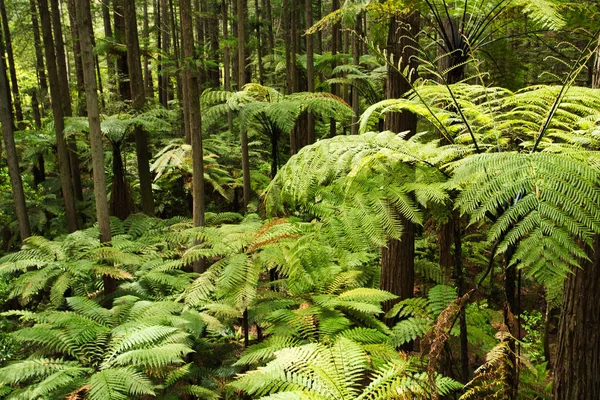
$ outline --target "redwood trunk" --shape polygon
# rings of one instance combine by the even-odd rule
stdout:
[[[8,169],[19,228],[20,236],[22,241],[31,235],[30,228],[21,176],[19,168],[19,162],[14,139],[14,125],[11,107],[11,101],[9,93],[9,88],[4,59],[4,50],[0,39],[0,71],[0,122],[2,126],[2,133],[4,141]]]
[[[413,297],[414,277],[415,225],[402,217],[403,232],[400,240],[389,239],[386,247],[382,249],[381,288],[397,295],[400,300]],[[388,44],[388,53],[395,60],[399,60],[401,55],[404,64],[399,67],[404,68],[413,51],[408,46],[413,44],[407,37],[414,37],[418,31],[419,19],[418,13],[414,12],[403,20],[391,18],[389,23]],[[384,129],[396,132],[403,132],[408,131],[408,138],[416,133],[417,118],[414,114],[405,112],[403,113],[388,113],[385,118]],[[395,67],[388,66],[386,89],[386,98],[398,98],[410,90],[410,86]],[[412,69],[417,65],[411,64]]]
[[[562,310],[558,332],[558,349],[554,374],[554,399],[559,400],[584,400],[600,398],[600,256],[600,236],[596,236],[594,240],[594,249],[588,251],[588,256],[593,261],[582,263],[582,268],[575,269],[574,273],[567,277],[564,288]]]
[[[67,147],[63,132],[64,128],[64,113],[61,103],[62,99],[56,61],[56,56],[54,52],[54,44],[52,38],[52,30],[47,0],[39,0],[39,7],[42,31],[44,39],[44,47],[46,58],[52,103],[52,108],[54,120],[60,177],[61,184],[67,219],[68,231],[72,232],[78,229],[78,224],[71,180],[71,173],[69,163],[69,156]]]
[[[8,59],[8,63],[10,74],[11,88],[13,95],[13,103],[16,118],[19,122],[23,120],[23,114],[21,104],[16,72],[12,43],[7,14],[4,0],[0,0],[0,11],[4,33],[4,37],[6,45],[5,48]]]

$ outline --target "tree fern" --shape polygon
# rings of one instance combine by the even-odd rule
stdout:
[[[133,296],[117,298],[112,309],[103,308],[88,298],[69,298],[67,302],[72,311],[50,311],[22,314],[25,319],[36,322],[13,333],[14,339],[23,345],[25,355],[31,353],[30,357],[10,364],[0,370],[0,383],[13,389],[9,398],[27,395],[31,397],[50,398],[63,397],[72,392],[85,392],[88,399],[124,399],[145,395],[155,395],[158,385],[165,376],[170,367],[184,364],[183,357],[193,351],[190,347],[189,335],[183,327],[173,326],[183,307],[177,303],[141,301]]]

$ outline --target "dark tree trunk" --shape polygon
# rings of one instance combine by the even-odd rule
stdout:
[[[77,103],[77,116],[83,116],[87,115],[85,95],[85,89],[81,56],[80,44],[78,36],[78,20],[76,12],[75,0],[68,0],[68,9],[71,31],[71,35],[73,42],[73,53],[75,65],[76,79],[78,96]]]
[[[340,23],[336,23],[332,26],[331,43],[332,63],[331,67],[333,71],[337,66],[337,62],[336,58],[338,50],[341,31]],[[329,136],[332,137],[336,136],[337,132],[337,123],[335,118],[330,118],[330,131]],[[336,96],[340,96],[339,85],[333,84],[331,87],[331,93]],[[332,0],[332,13],[339,9],[339,0]]]
[[[362,14],[359,14],[356,18],[354,30],[352,34],[352,49],[353,63],[356,67],[360,65],[360,58],[362,50],[361,45],[361,41],[359,36],[362,34]],[[356,135],[358,134],[358,121],[360,110],[359,94],[356,87],[351,87],[352,99],[352,103],[351,101],[353,112],[351,130],[351,134]]]
[[[133,206],[129,184],[126,178],[126,174],[121,153],[120,144],[116,143],[111,143],[112,147],[113,164],[112,166],[113,176],[109,209],[110,215],[114,216],[122,220],[126,219],[133,211]]]
[[[223,22],[223,35],[225,42],[223,50],[223,57],[224,73],[223,82],[225,90],[230,91],[232,86],[231,83],[231,52],[228,44],[229,36],[228,30],[229,26],[228,0],[222,0],[221,7],[222,16]],[[227,115],[228,125],[228,130],[231,131],[233,130],[233,115],[230,110]]]
[[[259,1],[255,0],[255,16],[256,20],[255,24],[256,28],[257,52],[257,58],[259,77],[259,82],[262,86],[264,84],[265,76],[264,66],[263,63],[264,43],[263,39],[261,35],[261,26],[262,22],[261,15],[261,10],[259,7]]]
[[[145,103],[145,95],[142,71],[140,59],[140,50],[138,38],[135,4],[131,1],[125,0],[123,6],[126,32],[127,54],[130,90],[132,102],[132,108],[140,113]],[[154,203],[152,189],[152,177],[150,171],[150,156],[148,146],[148,133],[139,127],[135,127],[134,131],[136,147],[136,152],[141,196],[142,206],[142,211],[147,215],[154,216]]]
[[[194,226],[204,226],[204,179],[203,154],[201,128],[201,120],[199,96],[198,74],[194,69],[192,63],[187,62],[185,72],[185,94],[184,101],[188,103],[189,115],[189,128],[192,147],[193,177],[193,218]],[[188,60],[193,58],[192,10],[190,0],[180,0],[180,10],[181,18],[183,57]],[[199,262],[195,267],[196,272],[204,272],[204,262]]]
[[[153,86],[152,81],[152,76],[150,71],[149,44],[150,37],[149,28],[148,4],[148,0],[143,0],[143,31],[142,35],[143,41],[143,69],[144,73],[143,78],[145,92],[147,97],[154,98]]]
[[[167,61],[167,58],[170,58],[170,23],[168,1],[166,0],[160,0],[160,6],[161,22],[160,26],[162,49],[161,55],[163,54],[162,62],[163,66]],[[166,67],[162,66],[160,80],[160,85],[162,96],[159,100],[162,105],[166,108],[168,107],[168,101],[172,99],[171,92],[170,75]]]
[[[103,149],[95,71],[94,67],[95,61],[93,51],[91,31],[92,23],[89,11],[89,0],[76,0],[76,14],[80,16],[78,20],[78,31],[80,44],[85,93],[89,126],[93,172],[97,222],[100,232],[100,242],[109,242],[111,237],[106,182],[104,167],[104,149]],[[104,284],[104,295],[110,295],[116,287],[116,281],[111,276],[103,276]]]
[[[39,0],[39,9],[41,22],[41,26],[44,40],[44,47],[49,80],[57,148],[59,169],[61,184],[67,219],[68,231],[73,232],[78,229],[78,224],[75,204],[71,180],[71,173],[69,163],[69,154],[63,132],[64,128],[64,113],[61,103],[62,100],[56,60],[56,56],[54,52],[54,43],[52,37],[52,28],[47,0]]]
[[[106,54],[107,71],[108,79],[108,90],[112,93],[116,93],[116,67],[114,57],[114,47],[111,47]],[[115,41],[112,29],[110,11],[110,0],[105,0],[101,2],[105,39],[106,38],[112,40],[113,44]]]
[[[31,233],[26,205],[24,191],[19,166],[19,162],[14,139],[14,123],[13,119],[10,93],[4,56],[4,49],[1,36],[0,39],[0,122],[2,126],[2,132],[6,154],[6,158],[13,197],[21,241],[29,237]]]
[[[219,33],[219,9],[220,5],[218,0],[209,0],[209,16],[207,20],[207,27],[210,43],[208,54],[208,59],[212,61],[207,69],[207,79],[211,87],[216,88],[220,86],[220,81],[219,54],[220,50]]]
[[[600,398],[600,295],[600,236],[596,235],[593,242],[593,249],[588,250],[588,256],[592,261],[582,262],[582,269],[577,268],[567,278],[565,282],[562,307],[558,333],[558,347],[553,385],[554,395],[555,400],[584,400]]]
[[[17,122],[23,121],[23,115],[18,85],[13,51],[12,46],[12,42],[7,14],[5,4],[5,0],[0,0],[0,11],[4,33],[5,45],[5,50],[8,57],[8,65],[10,73],[11,88],[13,95],[13,104],[15,111],[15,115]]]
[[[268,48],[268,54],[273,54],[274,48],[274,40],[273,25],[274,23],[272,15],[272,11],[271,0],[263,0],[263,7],[265,11],[265,16],[267,23],[267,34],[268,42],[267,40]]]
[[[246,16],[244,12],[246,8],[246,0],[237,0],[238,34],[238,87],[240,91],[246,82],[245,83],[246,75],[246,51],[245,28],[244,30]],[[246,213],[250,198],[250,172],[248,146],[248,139],[246,127],[240,126],[242,161],[243,185],[243,197],[244,201],[243,208],[244,213]]]
[[[131,95],[129,81],[129,75],[128,58],[126,46],[126,38],[124,14],[123,4],[131,0],[114,0],[113,5],[113,16],[114,20],[113,24],[114,32],[114,39],[115,45],[121,47],[118,51],[115,51],[117,80],[118,84],[118,90],[121,100],[131,100]]]
[[[41,98],[37,100],[41,102],[45,108],[49,105],[46,100],[48,95],[48,87],[44,63],[43,52],[43,46],[41,42],[39,29],[37,8],[36,4],[36,0],[30,0],[30,10],[31,14],[33,35],[36,58],[36,71],[38,75],[38,79],[41,90]]]
[[[56,52],[56,60],[61,103],[64,117],[71,117],[73,113],[72,109],[68,74],[65,49],[62,28],[62,24],[59,4],[59,0],[50,0],[52,23],[52,27]],[[73,187],[73,194],[77,200],[83,200],[83,195],[78,154],[74,139],[67,139],[68,155],[71,174],[71,183]]]
[[[313,35],[306,35],[307,80],[307,92],[314,92],[314,50],[313,45],[314,39]],[[315,142],[315,121],[313,113],[307,113],[307,129],[306,134],[307,144],[311,144]],[[306,24],[307,29],[313,25],[313,19],[312,0],[305,0]]]
[[[34,181],[34,187],[37,188],[46,179],[45,172],[45,162],[43,154],[38,154],[36,158],[37,158],[36,163],[33,165],[32,170]],[[34,122],[36,129],[40,130],[42,125],[41,118],[40,107],[38,99],[38,91],[34,89],[31,92],[31,105],[34,118]]]
[[[413,296],[414,284],[415,225],[402,217],[403,232],[400,240],[389,239],[386,247],[382,249],[382,257],[381,288],[399,296],[399,301]],[[409,38],[415,37],[419,28],[419,16],[416,11],[403,18],[397,17],[390,18],[387,44],[388,55],[398,61],[401,57],[405,64],[400,66],[401,71],[410,62],[410,68],[417,68],[414,59],[410,58],[414,51],[409,46],[414,44]],[[416,133],[417,118],[413,113],[387,113],[384,123],[384,129],[396,132],[409,131],[408,138]],[[387,66],[386,99],[398,98],[410,90],[410,86],[395,67]]]
[[[553,383],[554,399],[559,400],[579,400],[600,398],[600,295],[600,235],[595,235],[593,242],[593,248],[587,250],[587,255],[590,261],[581,261],[581,268],[577,268],[566,279],[564,287],[561,315],[558,328],[558,348]],[[592,88],[600,89],[600,47],[596,55],[595,65],[592,75]]]

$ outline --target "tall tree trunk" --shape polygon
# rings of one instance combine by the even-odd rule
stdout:
[[[307,82],[307,92],[314,92],[314,54],[313,43],[314,39],[313,35],[306,35]],[[315,142],[315,121],[313,113],[308,113],[307,118],[307,133],[306,131],[307,144],[311,144]],[[313,17],[312,0],[305,0],[306,24],[307,29],[313,25]]]
[[[12,112],[12,108],[4,54],[4,47],[0,36],[0,120],[6,155],[8,169],[17,219],[21,241],[27,238],[31,235],[30,226],[26,205],[23,185],[19,168],[19,162],[14,139],[14,124]]]
[[[257,58],[259,79],[259,83],[262,85],[264,84],[265,74],[263,62],[264,46],[264,42],[261,33],[262,18],[261,17],[261,10],[259,6],[259,1],[255,0],[255,16],[256,20],[255,23],[256,29],[257,51]]]
[[[96,209],[96,214],[100,235],[101,242],[109,242],[111,238],[106,181],[104,166],[104,152],[102,141],[95,71],[94,66],[95,61],[93,52],[92,39],[90,34],[92,26],[89,10],[90,4],[88,0],[76,0],[76,13],[78,17],[78,31],[80,44],[83,75],[90,137]],[[104,276],[104,295],[111,294],[116,288],[116,283],[113,277]]]
[[[593,248],[587,250],[587,255],[590,261],[581,261],[581,268],[575,268],[572,275],[567,276],[564,287],[561,315],[558,328],[558,348],[553,383],[554,399],[559,400],[579,400],[600,398],[600,295],[600,235],[595,235],[593,242]],[[597,51],[594,70],[592,74],[592,88],[600,89],[600,47]]]
[[[263,7],[265,11],[265,18],[267,22],[268,54],[272,56],[274,49],[274,43],[273,22],[271,0],[263,0]]]
[[[50,86],[50,90],[56,140],[60,178],[67,219],[68,232],[73,232],[78,229],[78,224],[75,204],[71,180],[71,173],[69,163],[69,156],[66,142],[63,134],[64,128],[64,112],[61,104],[62,100],[56,60],[56,56],[54,52],[54,43],[52,37],[52,28],[47,0],[38,0],[42,32],[44,40],[44,48]]]
[[[209,37],[208,58],[211,62],[207,68],[207,79],[210,84],[210,87],[216,88],[220,86],[220,73],[219,62],[220,64],[219,55],[220,50],[219,29],[219,9],[220,5],[218,0],[209,0],[209,15],[206,24]]]
[[[184,101],[189,104],[189,125],[192,148],[193,176],[193,218],[194,226],[204,226],[204,179],[203,156],[199,94],[198,75],[190,61],[193,57],[192,9],[190,0],[180,0],[180,13],[181,19],[183,56],[188,61],[185,65],[185,94]],[[195,266],[196,272],[204,272],[204,263],[199,263]]]
[[[65,49],[63,37],[61,16],[59,4],[59,0],[50,0],[51,13],[52,19],[52,27],[56,52],[56,60],[61,104],[63,109],[64,117],[71,117],[73,114],[72,109],[68,74]],[[73,191],[74,196],[78,200],[83,200],[83,196],[78,154],[74,139],[67,139],[67,144]]]
[[[114,56],[114,46],[110,46],[112,47],[106,52],[106,58],[108,81],[108,89],[110,93],[116,93],[116,66]],[[113,35],[112,27],[111,23],[110,6],[110,0],[105,0],[101,2],[103,22],[104,33],[106,40],[110,39],[115,44],[115,39]]]
[[[593,249],[588,249],[587,253],[591,261],[585,261],[581,263],[582,268],[577,268],[566,278],[563,296],[562,311],[558,328],[558,347],[553,385],[554,399],[559,400],[583,400],[600,398],[600,295],[600,236],[596,235],[593,242]]]
[[[356,18],[354,30],[352,34],[352,49],[353,63],[356,67],[360,65],[361,47],[361,41],[359,36],[362,34],[362,14],[359,14]],[[352,87],[351,89],[352,103],[351,101],[353,112],[351,130],[351,134],[356,135],[358,134],[358,121],[360,110],[359,95],[358,91],[356,87]]]
[[[36,56],[36,70],[38,77],[39,85],[41,89],[41,99],[39,98],[46,109],[48,103],[46,100],[48,96],[48,87],[43,56],[43,46],[41,42],[39,29],[37,8],[36,4],[36,0],[30,0],[30,9],[31,15],[33,36]]]
[[[142,34],[143,42],[143,69],[144,73],[143,78],[145,92],[147,97],[154,98],[153,86],[152,81],[152,75],[150,71],[149,45],[150,37],[149,25],[148,4],[148,0],[143,0],[143,30]]]
[[[137,28],[137,19],[134,1],[124,0],[123,5],[126,32],[127,54],[130,88],[132,103],[132,108],[137,112],[141,112],[146,101],[145,96],[143,77],[140,59],[140,51]],[[136,147],[136,151],[142,206],[142,211],[147,215],[154,216],[154,203],[152,189],[152,177],[150,171],[150,156],[148,146],[148,136],[147,132],[139,127],[135,127],[134,131]]]
[[[221,4],[221,8],[223,23],[223,37],[225,41],[223,51],[223,57],[224,73],[223,82],[225,90],[231,91],[231,52],[228,44],[229,42],[229,35],[228,31],[229,25],[228,0],[222,0]],[[233,130],[233,115],[230,110],[227,115],[228,125],[228,130],[231,131]]]
[[[399,301],[413,296],[414,278],[415,225],[406,219],[402,217],[403,232],[400,239],[389,239],[386,247],[382,249],[382,257],[381,288],[397,295]],[[415,37],[419,28],[419,14],[414,12],[404,17],[390,17],[387,44],[388,55],[393,59],[392,64],[396,67],[396,60],[402,59],[404,64],[399,66],[400,71],[409,64],[411,68],[417,68],[414,61],[410,56],[415,53],[410,46],[414,44],[409,38]],[[409,137],[416,133],[417,117],[411,113],[406,112],[402,113],[388,113],[385,118],[384,129],[396,132],[409,131]],[[410,86],[395,67],[387,65],[386,98],[391,99],[400,97],[410,90]]]
[[[169,15],[168,0],[160,0],[160,7],[161,19],[160,30],[162,34],[161,38],[163,59],[161,64],[165,65],[167,58],[170,58],[170,20]],[[167,68],[163,66],[162,68],[160,80],[161,90],[164,96],[159,99],[161,103],[166,109],[168,106],[168,101],[173,97],[170,97],[171,90],[170,79],[170,75]]]
[[[81,56],[80,43],[78,37],[78,21],[76,11],[75,0],[68,0],[68,9],[71,32],[73,51],[75,66],[77,89],[78,94],[77,105],[77,116],[87,116],[85,94],[85,88]]]
[[[245,83],[246,75],[246,51],[245,28],[245,12],[244,14],[246,0],[237,0],[238,34],[238,89],[241,91]],[[240,125],[241,146],[242,156],[243,190],[243,209],[244,213],[247,212],[247,208],[250,201],[250,169],[249,164],[248,141],[247,131],[245,127]]]
[[[339,22],[332,25],[331,42],[332,63],[331,67],[333,71],[337,66],[337,62],[336,58],[338,50],[341,31],[341,27]],[[332,137],[336,136],[337,130],[337,123],[335,118],[330,118],[330,131],[329,136]],[[336,96],[340,96],[339,85],[333,84],[331,87],[331,93]],[[339,9],[339,0],[332,0],[332,13]]]
[[[126,47],[126,38],[124,14],[123,6],[125,2],[129,2],[131,0],[113,0],[113,37],[116,46],[120,46],[121,50],[115,51],[116,61],[116,70],[118,86],[118,92],[122,101],[131,100],[131,96],[129,80],[128,57]]]
[[[169,0],[170,13],[171,19],[171,30],[173,42],[173,51],[175,63],[176,70],[181,72],[176,75],[176,81],[177,99],[181,102],[183,102],[183,88],[182,84],[183,72],[180,68],[181,55],[180,51],[179,40],[178,27],[177,22],[175,16],[176,16],[174,4],[173,0]]]
[[[5,44],[5,48],[8,58],[8,65],[10,73],[11,87],[13,98],[16,120],[19,122],[23,120],[23,114],[22,110],[17,78],[13,51],[12,46],[12,42],[7,14],[5,4],[5,0],[0,0],[0,11],[4,33]]]
[[[45,170],[45,162],[43,154],[39,153],[36,158],[37,158],[36,163],[34,163],[32,167],[32,171],[34,182],[34,188],[38,188],[41,183],[45,181],[46,177]],[[34,119],[34,125],[37,130],[40,130],[42,126],[41,117],[40,107],[38,99],[38,90],[32,89],[30,93],[31,95],[31,103],[32,111]]]

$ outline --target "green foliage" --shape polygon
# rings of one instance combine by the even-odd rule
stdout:
[[[104,308],[86,297],[71,297],[66,300],[70,311],[48,311],[36,313],[14,311],[10,315],[21,315],[22,320],[33,322],[31,326],[23,328],[12,334],[14,340],[24,346],[21,360],[13,362],[0,370],[0,383],[13,389],[6,398],[55,398],[76,393],[86,393],[86,399],[124,399],[142,395],[154,395],[160,384],[166,377],[170,368],[184,364],[184,357],[193,351],[190,347],[189,335],[184,328],[185,314],[178,315],[183,307],[177,303],[144,301],[132,296],[116,298],[111,309]]]

